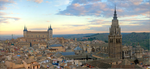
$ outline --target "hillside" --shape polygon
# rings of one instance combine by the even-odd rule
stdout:
[[[87,34],[63,34],[57,35],[53,35],[54,39],[56,37],[63,37],[67,39],[78,38],[82,37],[87,36],[93,35],[95,33],[89,33]],[[12,39],[12,35],[0,35],[0,40],[7,40],[8,38],[8,40]],[[23,37],[23,35],[13,35],[13,38],[16,39],[20,37]]]
[[[129,33],[131,34],[127,34],[126,36],[123,36],[122,41],[124,44],[135,46],[139,43],[144,49],[149,49],[150,44],[149,46],[150,37],[150,33]]]
[[[137,45],[138,43],[145,49],[149,49],[149,43],[150,39],[149,36],[150,38],[150,33],[136,33],[132,32],[134,33],[122,33],[122,44],[125,45],[132,45],[133,47]],[[97,39],[97,40],[101,40],[107,42],[108,42],[108,35],[110,34],[106,33],[100,33],[102,34],[98,33],[90,36],[84,36],[89,38],[87,39],[78,38],[79,41],[85,41],[86,40],[91,41]]]

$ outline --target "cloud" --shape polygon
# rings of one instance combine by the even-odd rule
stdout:
[[[54,6],[59,6],[66,5],[71,4],[69,3],[73,0],[56,0],[53,2],[57,5]]]
[[[45,2],[50,4],[52,2],[47,1]]]
[[[72,4],[76,3],[83,4],[93,3],[101,1],[102,0],[73,0],[72,3]]]
[[[33,0],[38,3],[42,3],[44,1],[42,0]]]
[[[16,20],[16,21],[21,19],[22,18],[14,17],[2,17],[8,19],[12,19]]]
[[[64,25],[62,26],[72,27],[73,26],[74,27],[85,26],[87,25],[72,25],[66,24],[68,25]]]
[[[95,19],[97,20],[93,20],[89,21],[91,25],[110,25],[111,21],[102,20],[100,19]]]
[[[102,16],[106,18],[111,17],[113,16],[114,10],[114,6],[116,3],[117,7],[117,11],[118,17],[122,17],[135,16],[146,14],[148,15],[148,13],[150,6],[149,8],[150,4],[147,2],[142,1],[144,0],[132,0],[124,1],[126,0],[121,1],[115,0],[108,0],[107,2],[103,2],[100,0],[73,0],[70,6],[69,4],[66,9],[61,11],[58,13],[56,14],[61,15],[65,15],[69,13],[69,15],[76,16],[97,16],[101,17]]]
[[[9,20],[11,19],[17,21],[21,19],[22,18],[14,17],[0,17],[0,23],[9,23],[8,19]]]
[[[38,3],[42,3],[44,1],[42,0],[26,0],[28,1],[32,1]]]
[[[8,8],[6,7],[5,6],[5,5],[13,3],[16,3],[12,0],[0,0],[0,10],[4,10]]]
[[[86,26],[84,25],[70,25],[75,27],[82,26]]]
[[[123,20],[119,21],[119,24],[121,28],[121,31],[150,31],[150,22],[149,24],[150,20],[131,20],[125,19],[127,20]],[[101,31],[109,31],[110,26],[111,28],[111,23],[113,22],[109,21],[111,22],[106,22],[106,24],[110,24],[109,25],[105,25],[105,21],[106,20],[99,20],[101,22],[96,22],[97,20],[94,20],[89,22],[93,22],[96,24],[91,23],[91,25],[103,25],[99,27],[91,27],[88,29],[87,30]],[[104,21],[104,25],[103,23]],[[128,22],[130,23],[127,23]]]
[[[110,26],[103,26],[99,27],[91,27],[88,29],[85,30],[89,30],[100,31],[108,31],[109,27]]]
[[[0,12],[0,16],[5,15],[7,14],[3,12]]]
[[[8,19],[0,19],[0,23],[10,23],[6,20]]]
[[[47,21],[45,22],[49,22],[51,21]]]
[[[9,20],[15,20],[16,21],[21,19],[17,17],[7,17],[9,16],[5,17],[3,16],[7,15],[8,15],[8,14],[4,12],[0,12],[0,23],[9,23]],[[3,10],[7,9],[7,7],[4,7],[8,4],[15,4],[14,0],[0,0],[0,11]]]

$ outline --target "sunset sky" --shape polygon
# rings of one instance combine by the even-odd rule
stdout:
[[[109,33],[109,30],[113,16],[115,4],[116,4],[117,13],[118,21],[119,19],[119,24],[121,28],[121,32],[123,33],[136,32],[150,32],[150,6],[149,2],[150,0],[0,0],[0,35],[4,35],[15,34],[22,35],[23,33],[24,26],[26,26],[29,31],[47,31],[48,27],[51,25],[53,29],[53,33],[56,34],[74,34],[95,33]]]

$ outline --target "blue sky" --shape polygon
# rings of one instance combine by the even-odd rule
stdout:
[[[130,32],[150,32],[150,25],[149,21],[150,9],[150,0],[0,0],[0,33],[1,35],[10,34],[23,34],[23,30],[24,26],[26,26],[28,30],[39,31],[46,31],[51,24],[52,26],[54,35],[55,34],[74,34],[95,33],[108,33],[109,31],[109,27],[110,27],[113,16],[115,4],[116,4],[117,10],[117,14],[119,22],[119,24],[123,33]]]

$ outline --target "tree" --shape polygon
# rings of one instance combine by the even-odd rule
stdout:
[[[108,43],[107,39],[106,41],[105,39],[105,43]]]
[[[133,61],[135,62],[133,63],[138,64],[139,62],[139,60],[137,59]]]

